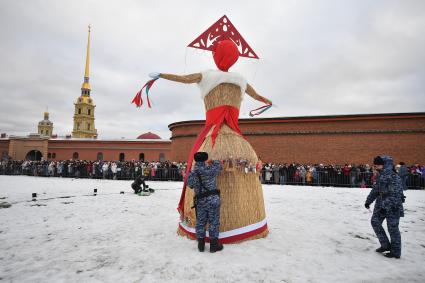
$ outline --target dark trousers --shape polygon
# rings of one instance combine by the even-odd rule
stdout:
[[[208,200],[200,201],[199,202],[196,207],[196,212],[197,222],[195,227],[196,231],[196,235],[198,239],[201,238],[205,238],[206,234],[206,225],[208,224],[209,239],[217,239],[219,235],[220,217],[220,198],[217,196],[208,197]]]
[[[397,256],[401,256],[401,237],[399,229],[399,221],[400,217],[397,213],[387,212],[382,209],[375,209],[372,216],[371,220],[371,224],[373,228],[375,233],[377,236],[382,247],[386,248],[390,247],[393,254]],[[386,219],[388,231],[390,236],[391,242],[390,242],[382,225],[384,219]]]

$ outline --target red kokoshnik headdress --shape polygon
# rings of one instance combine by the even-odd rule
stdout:
[[[245,57],[255,59],[260,59],[254,51],[248,44],[230,21],[226,15],[224,15],[215,23],[188,45],[189,47],[212,51],[215,51],[215,45],[219,42],[225,40],[230,40],[234,42],[238,49],[240,57]]]

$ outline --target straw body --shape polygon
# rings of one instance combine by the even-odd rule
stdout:
[[[220,192],[221,201],[220,216],[220,232],[225,232],[248,226],[265,220],[265,211],[262,188],[259,178],[259,172],[251,172],[247,173],[243,170],[234,169],[232,170],[223,170],[217,178],[217,185]],[[207,152],[212,160],[226,160],[234,158],[247,160],[247,164],[256,165],[259,160],[254,150],[244,137],[235,132],[226,125],[223,125],[220,130],[213,146],[211,135],[214,127],[211,129],[199,150]],[[229,105],[239,109],[241,104],[241,91],[240,87],[229,83],[222,83],[210,91],[204,98],[205,107],[206,111],[224,105]],[[184,218],[186,225],[192,228],[195,227],[196,221],[195,210],[190,208],[193,206],[193,190],[187,186],[184,203]],[[268,230],[266,229],[243,240],[248,240],[264,237],[268,234]],[[178,229],[179,234],[189,236],[184,230]]]

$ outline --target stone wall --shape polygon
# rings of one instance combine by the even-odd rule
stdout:
[[[403,161],[407,163],[418,163],[425,164],[425,113],[402,113],[395,114],[348,115],[305,117],[240,119],[239,123],[242,132],[264,162],[284,162],[344,164],[349,163],[370,163],[373,157],[380,154],[392,155],[396,161]],[[170,124],[169,128],[172,132],[171,158],[175,160],[186,160],[196,137],[205,121],[197,121],[186,121]]]
[[[120,141],[108,140],[86,140],[68,139],[59,140],[51,139],[49,142],[49,152],[53,158],[53,160],[58,160],[73,159],[74,153],[78,153],[78,159],[83,160],[97,160],[98,154],[102,152],[103,160],[111,161],[119,160],[120,153],[124,153],[124,161],[139,160],[140,154],[144,153],[144,160],[149,161],[158,161],[161,153],[164,154],[164,159],[169,159],[171,141],[142,141],[124,140]]]

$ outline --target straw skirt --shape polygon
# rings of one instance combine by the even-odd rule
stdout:
[[[259,173],[246,173],[242,170],[238,170],[228,171],[224,169],[217,178],[217,185],[220,192],[221,201],[220,216],[220,233],[242,228],[264,222],[266,217],[264,203],[262,188],[259,178]],[[212,128],[198,151],[204,151],[208,153],[210,159],[217,160],[226,160],[230,158],[237,159],[244,159],[255,166],[258,161],[258,157],[250,144],[241,136],[235,132],[226,125],[223,125],[219,131],[213,148],[211,134],[214,128]],[[194,191],[187,186],[184,203],[184,217],[186,225],[191,228],[195,228],[196,220],[195,209],[192,209]],[[268,233],[267,228],[242,240],[247,240],[265,237]],[[190,236],[190,235],[179,229],[179,234]]]

